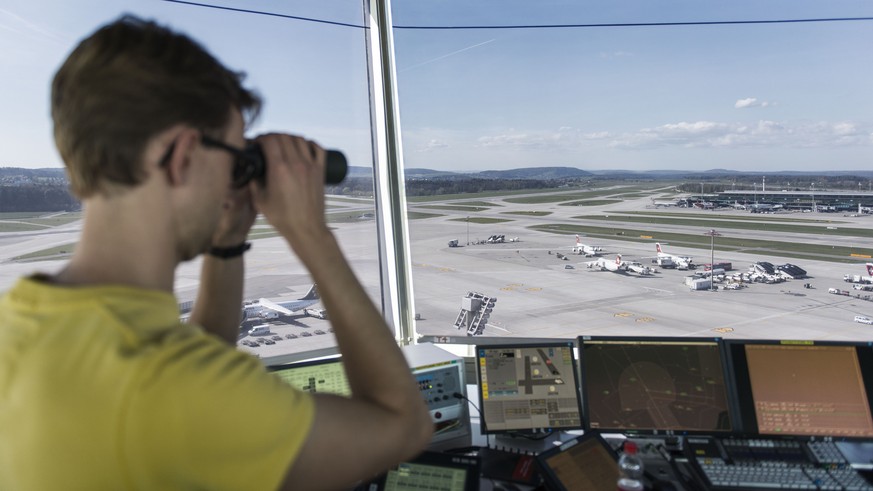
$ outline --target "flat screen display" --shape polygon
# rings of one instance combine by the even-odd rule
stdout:
[[[864,371],[869,369],[872,359],[870,347],[863,343],[852,343],[801,341],[747,341],[728,344],[737,378],[737,389],[744,412],[744,419],[749,421],[747,430],[764,435],[851,437],[873,437],[873,418],[870,410],[868,389]]]
[[[577,429],[582,427],[580,393],[577,380],[574,346],[573,342],[535,344],[489,345],[476,347],[479,393],[482,404],[482,433],[535,433],[563,429]]]
[[[617,463],[617,454],[599,434],[587,431],[583,436],[574,438],[560,445],[547,450],[537,455],[537,463],[542,471],[541,475],[547,484],[547,489],[558,491],[597,490],[615,490],[619,474]]]
[[[341,358],[337,357],[328,359],[268,367],[274,374],[287,383],[303,391],[313,393],[326,393],[350,397],[351,393]]]
[[[662,338],[588,337],[579,337],[580,359],[586,429],[632,433],[661,433],[728,432],[733,430],[722,344],[718,338]]]

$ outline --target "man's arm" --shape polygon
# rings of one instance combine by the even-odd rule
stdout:
[[[340,489],[372,476],[420,452],[429,441],[433,431],[433,425],[425,404],[403,355],[385,321],[356,278],[324,220],[324,150],[302,139],[283,135],[270,135],[260,139],[268,161],[267,189],[257,189],[254,194],[258,207],[288,242],[309,271],[316,283],[332,324],[352,392],[352,398],[316,396],[316,412],[313,426],[295,462],[290,464],[283,489]]]
[[[201,325],[209,332],[235,346],[237,342],[241,317],[241,311],[243,288],[244,259],[242,255],[232,258],[222,259],[206,254],[203,258],[199,290],[189,322]]]
[[[244,264],[243,255],[230,258],[220,258],[204,254],[198,294],[189,322],[201,325],[208,331],[234,346],[236,346],[241,319],[244,278]],[[212,246],[225,248],[237,246],[245,241],[256,217],[251,194],[248,189],[232,190],[223,205],[224,209],[221,220],[213,237]]]

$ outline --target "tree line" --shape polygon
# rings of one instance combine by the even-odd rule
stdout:
[[[13,212],[44,212],[67,211],[76,211],[81,209],[81,204],[69,191],[66,184],[24,184],[15,186],[5,185],[0,186],[0,212],[6,213]]]
[[[476,193],[491,191],[510,191],[548,189],[581,185],[580,179],[504,179],[458,178],[448,179],[408,179],[406,183],[406,194],[410,197]],[[50,182],[36,182],[12,185],[0,183],[0,212],[37,212],[74,211],[82,209],[80,202],[71,195],[65,182],[47,178]],[[819,190],[867,190],[871,185],[871,179],[854,176],[766,176],[766,185],[771,189],[788,189],[794,191]],[[716,193],[727,190],[750,190],[761,184],[761,176],[721,176],[682,184],[677,187],[681,192],[694,193]],[[339,184],[325,187],[328,194],[354,197],[372,197],[374,192],[373,177],[350,177]]]
[[[546,180],[530,179],[494,179],[472,178],[454,178],[445,179],[406,179],[406,196],[434,196],[456,194],[477,193],[489,191],[507,191],[549,189],[565,186],[572,182],[578,181],[578,179],[550,179]],[[331,194],[350,196],[372,196],[374,189],[373,179],[369,177],[349,177],[340,184],[326,187],[326,193]]]

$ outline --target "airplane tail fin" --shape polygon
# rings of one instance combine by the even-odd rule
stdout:
[[[619,253],[616,257],[616,264],[618,264],[620,265],[622,261],[621,259],[621,255]]]
[[[873,276],[873,263],[866,263],[866,267],[868,274],[868,275]]]
[[[577,245],[580,244],[580,237],[577,233],[575,236],[576,240],[576,243]]]
[[[305,296],[299,299],[300,300],[316,300],[320,298],[318,293],[317,286],[318,285],[314,284],[312,286]]]
[[[662,251],[660,243],[656,243],[656,251],[659,253],[663,252]]]

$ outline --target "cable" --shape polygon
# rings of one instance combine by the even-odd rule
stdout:
[[[789,23],[811,23],[873,21],[873,17],[836,17],[829,18],[785,19],[755,20],[703,21],[669,22],[608,23],[582,24],[540,24],[456,26],[438,25],[434,26],[420,25],[393,25],[392,29],[413,30],[491,30],[591,28],[652,27],[726,25],[784,24]],[[162,0],[166,2],[235,12],[269,16],[302,21],[319,23],[359,29],[369,29],[369,26],[279,13],[216,5],[185,0]]]
[[[465,400],[478,412],[480,421],[484,420],[484,418],[481,409],[467,397],[459,392],[455,392],[451,395],[454,397],[461,400]],[[490,448],[490,435],[485,435],[486,439],[486,448]]]
[[[843,17],[841,18],[782,19],[764,20],[707,21],[669,22],[614,23],[584,24],[544,24],[522,25],[485,25],[463,26],[436,26],[394,25],[393,29],[426,30],[484,29],[541,29],[619,27],[653,27],[676,26],[717,25],[768,24],[797,23],[837,22],[856,21],[872,21],[873,17]]]
[[[479,416],[480,420],[484,419],[481,411],[478,406],[472,402],[472,401],[462,394],[458,392],[455,392],[451,395],[454,397],[462,400],[466,400],[472,407],[476,409],[479,414]]]
[[[367,26],[327,20],[270,12],[223,6],[195,2],[183,0],[162,0],[166,2],[208,8],[235,12],[246,13],[269,16],[309,22],[321,23],[325,24],[362,29],[369,29]]]
[[[512,437],[518,437],[534,441],[539,441],[547,439],[556,433],[552,431],[549,431],[542,434],[529,434],[517,432],[511,432],[507,434]]]

